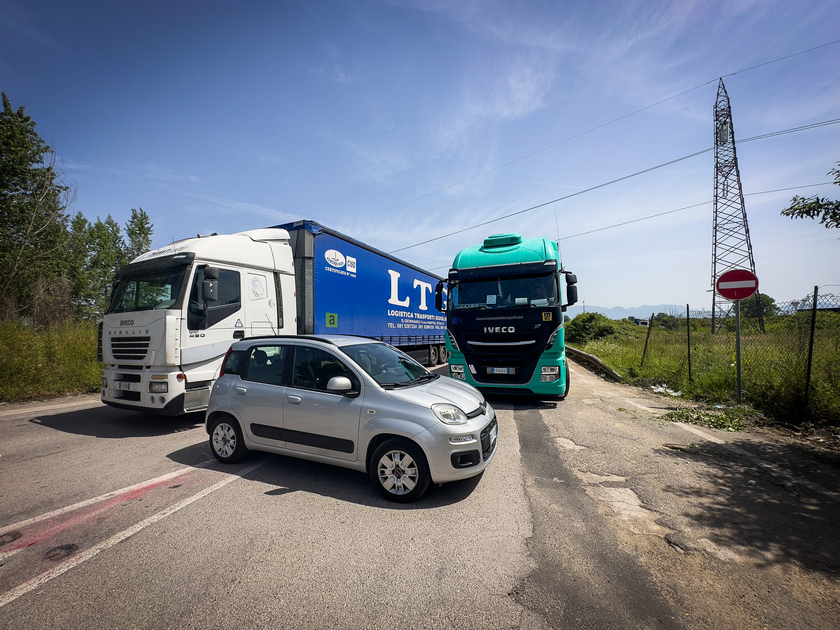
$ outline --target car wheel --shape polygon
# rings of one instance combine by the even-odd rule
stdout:
[[[221,463],[235,463],[241,460],[247,452],[241,429],[237,421],[229,416],[220,416],[213,421],[210,432],[210,446],[213,454]]]
[[[430,483],[430,475],[425,455],[417,445],[405,439],[393,438],[387,440],[377,447],[371,457],[368,468],[370,477],[377,490],[387,499],[398,502],[409,502],[419,499],[426,491]]]

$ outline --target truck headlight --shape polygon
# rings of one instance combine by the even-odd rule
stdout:
[[[150,393],[157,393],[159,394],[164,393],[168,393],[168,382],[149,382],[149,389]]]
[[[560,374],[560,370],[559,366],[542,366],[541,369],[541,375],[540,382],[552,382],[559,379]]]
[[[437,403],[430,406],[437,419],[446,424],[453,425],[465,424],[469,421],[466,415],[458,406],[448,403]]]
[[[465,380],[465,369],[463,365],[455,364],[450,364],[450,373],[451,377],[462,380]]]

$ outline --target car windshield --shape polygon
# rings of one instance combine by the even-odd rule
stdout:
[[[113,292],[108,313],[120,313],[147,310],[164,309],[177,307],[184,280],[184,276],[187,268],[183,265],[175,268],[148,271],[142,274],[124,276],[120,279]]]
[[[555,306],[557,302],[557,286],[554,274],[538,276],[523,276],[488,278],[476,280],[461,280],[451,293],[451,309],[485,308],[490,309],[518,306]]]
[[[417,384],[438,378],[438,375],[432,373],[408,355],[385,343],[366,343],[350,345],[342,347],[342,351],[352,359],[368,374],[378,383],[384,387],[397,387]]]

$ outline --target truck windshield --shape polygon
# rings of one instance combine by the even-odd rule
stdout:
[[[117,313],[147,310],[160,310],[169,308],[178,307],[187,267],[180,266],[176,268],[155,270],[135,275],[124,275],[119,281],[113,292],[108,313]]]
[[[450,309],[486,308],[491,309],[518,306],[555,306],[558,302],[558,294],[555,274],[538,276],[525,276],[486,278],[474,280],[461,280],[451,292]]]

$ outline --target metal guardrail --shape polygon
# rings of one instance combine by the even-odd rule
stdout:
[[[622,377],[610,367],[606,365],[597,357],[567,345],[566,346],[566,353],[577,362],[594,371],[602,373],[617,382],[621,381]]]

